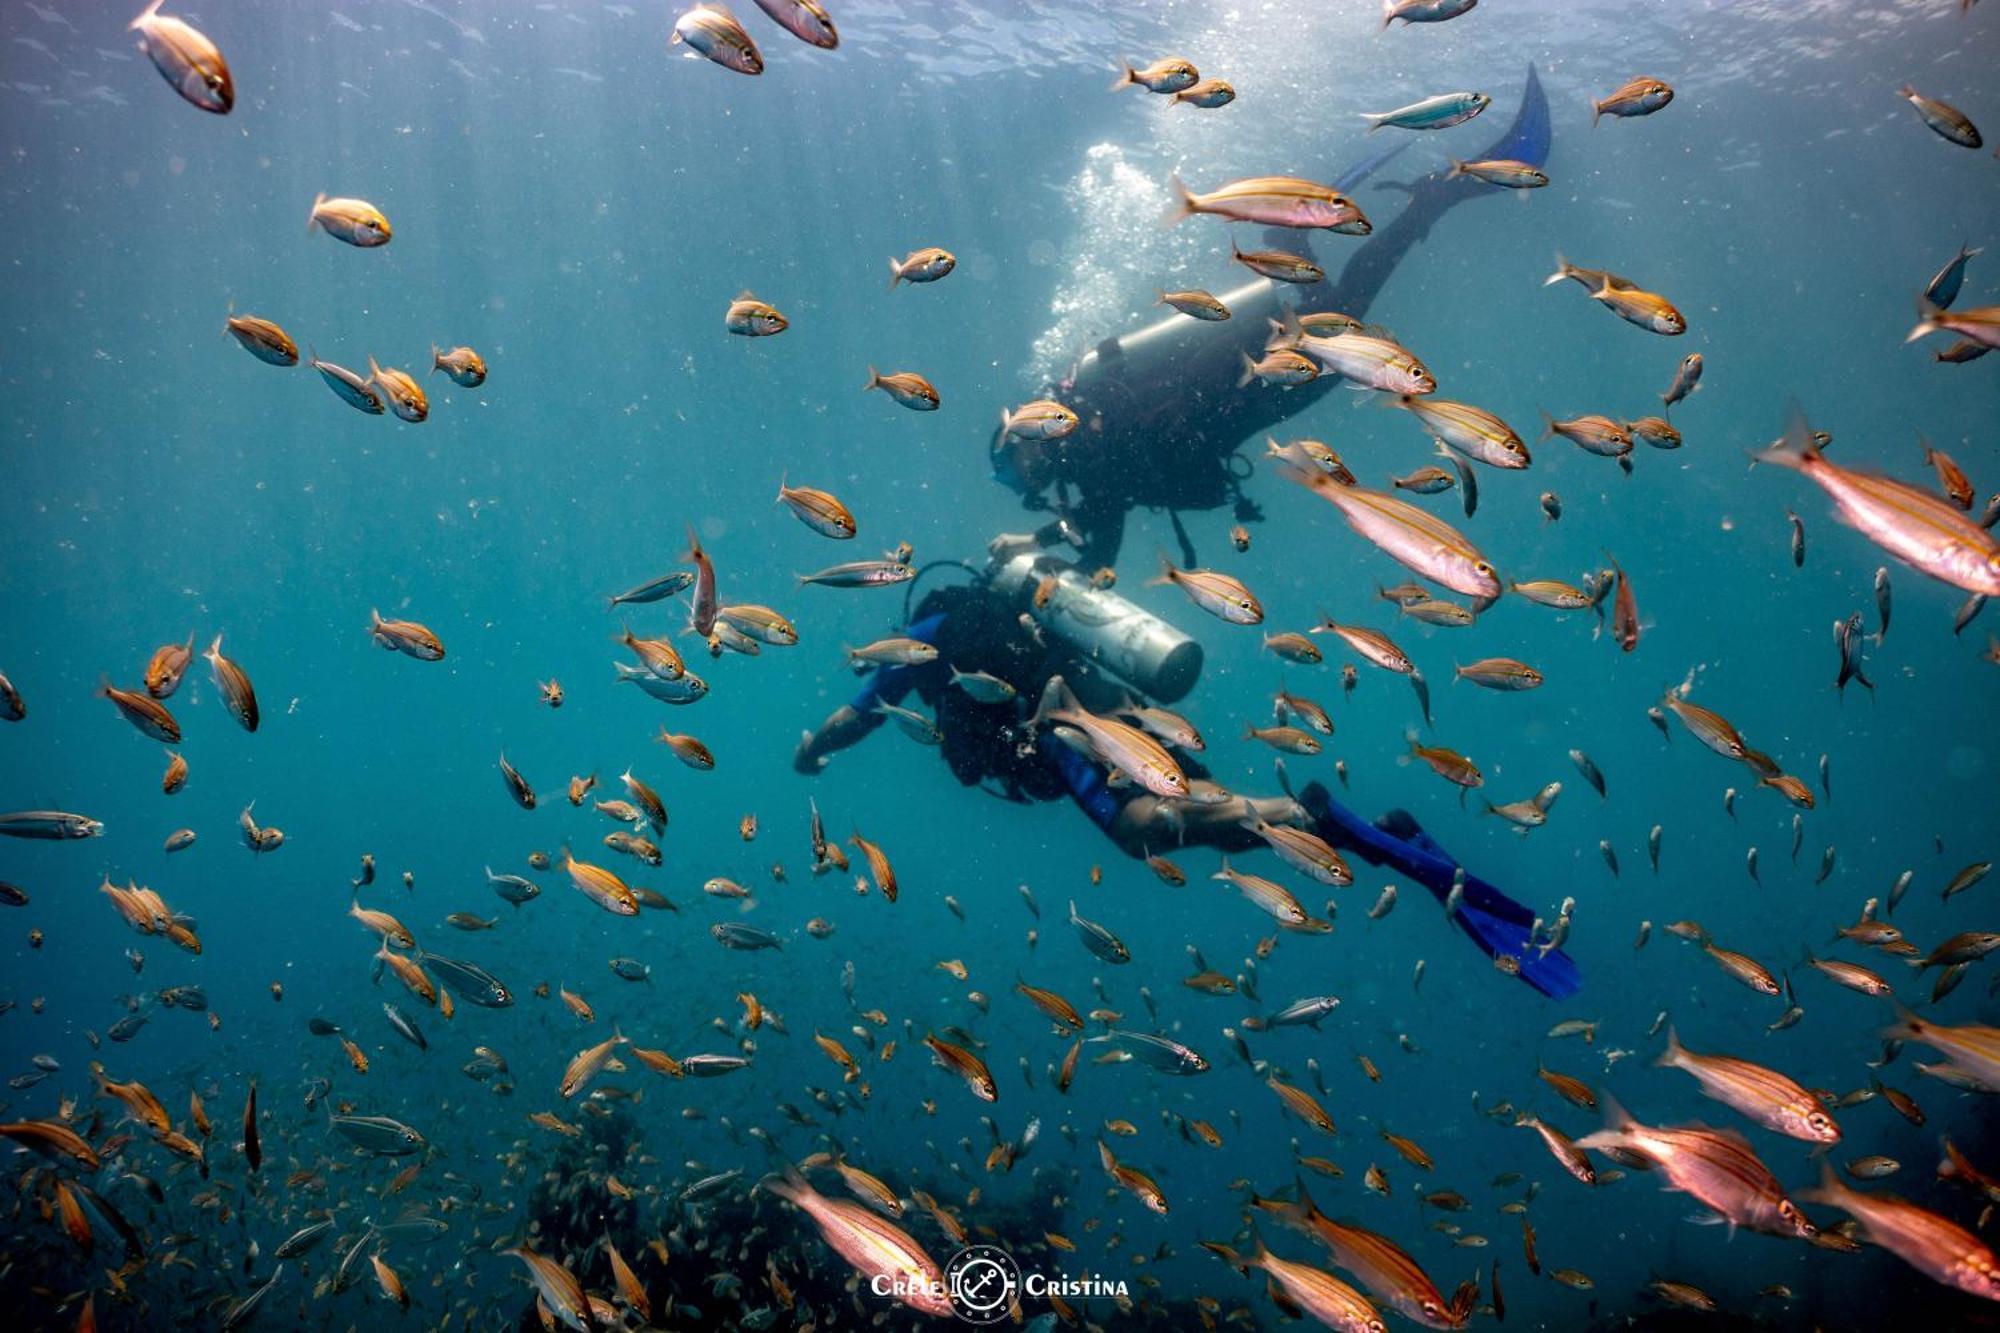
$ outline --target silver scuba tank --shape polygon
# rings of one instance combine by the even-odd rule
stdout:
[[[1071,565],[1046,554],[1024,553],[988,568],[988,584],[995,592],[1020,604],[1036,621],[1088,659],[1151,698],[1171,704],[1188,694],[1199,678],[1204,658],[1202,645],[1178,629],[1108,589],[1096,588]],[[1033,591],[1050,575],[1056,580],[1053,592],[1044,606],[1033,606]]]

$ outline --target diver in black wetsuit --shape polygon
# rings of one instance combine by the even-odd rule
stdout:
[[[817,775],[836,752],[864,740],[913,691],[932,708],[947,764],[960,781],[1021,802],[1070,798],[1130,855],[1196,842],[1232,849],[1262,845],[1242,823],[1250,816],[1310,828],[1335,847],[1413,879],[1454,907],[1453,919],[1485,953],[1543,993],[1561,999],[1582,984],[1572,959],[1536,941],[1534,912],[1467,871],[1400,809],[1370,823],[1337,803],[1320,783],[1287,797],[1164,801],[1134,786],[1111,787],[1100,763],[1039,732],[1029,720],[1046,683],[1059,675],[1090,711],[1109,714],[1139,696],[1171,704],[1191,691],[1202,666],[1199,644],[1046,553],[1061,542],[1074,548],[1084,569],[1112,563],[1130,507],[1209,508],[1234,500],[1240,518],[1253,518],[1229,463],[1241,443],[1329,388],[1332,376],[1283,395],[1245,395],[1234,388],[1242,351],[1259,349],[1279,300],[1273,284],[1261,281],[1225,296],[1234,318],[1214,324],[1178,317],[1098,346],[1056,394],[1079,411],[1086,425],[1062,443],[996,446],[995,466],[1028,493],[1030,508],[1054,508],[1060,516],[1033,535],[997,537],[971,583],[935,588],[907,615],[904,633],[940,649],[933,663],[873,670],[860,693],[803,738],[794,758],[798,772]],[[1451,204],[1493,189],[1472,180],[1432,176],[1414,184],[1410,206],[1354,252],[1327,307],[1360,317],[1395,265]],[[1531,69],[1516,122],[1487,155],[1543,163],[1548,145],[1547,103]],[[1343,190],[1382,163],[1391,151],[1342,178]],[[1183,755],[1178,759],[1190,779],[1206,778],[1205,769]]]
[[[1026,507],[1063,514],[1086,539],[1078,562],[1086,569],[1114,565],[1127,513],[1135,507],[1166,509],[1172,517],[1186,565],[1199,565],[1177,513],[1233,505],[1238,521],[1257,521],[1262,514],[1240,491],[1250,467],[1238,450],[1333,388],[1339,377],[1327,375],[1282,393],[1245,393],[1236,385],[1244,355],[1261,356],[1275,318],[1292,305],[1363,318],[1398,264],[1453,205],[1507,190],[1440,170],[1406,186],[1410,202],[1357,246],[1330,286],[1293,287],[1260,278],[1221,296],[1232,318],[1208,323],[1175,313],[1142,329],[1100,342],[1050,394],[1078,412],[1082,425],[1062,441],[1022,441],[997,432],[989,449],[996,477],[1022,493]],[[1531,65],[1513,123],[1481,157],[1545,164],[1551,139],[1547,99]],[[1334,187],[1348,193],[1409,145],[1407,141],[1344,172]],[[1297,252],[1310,232],[1273,232],[1277,248]]]

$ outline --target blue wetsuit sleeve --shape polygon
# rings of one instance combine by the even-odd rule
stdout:
[[[1067,745],[1052,741],[1043,747],[1074,801],[1094,823],[1107,832],[1127,799],[1107,785],[1103,771],[1095,764]]]

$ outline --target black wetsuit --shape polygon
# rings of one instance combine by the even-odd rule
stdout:
[[[1125,803],[1140,794],[1136,787],[1110,788],[1099,765],[1060,742],[1037,743],[1024,723],[1043,682],[1061,673],[1094,712],[1115,708],[1119,692],[1053,637],[1032,637],[1018,622],[1019,607],[980,583],[935,589],[920,602],[903,634],[938,646],[939,657],[926,665],[876,668],[849,705],[870,729],[884,720],[877,703],[897,704],[914,691],[932,708],[943,740],[944,758],[960,781],[1021,802],[1069,797],[1104,831],[1111,832]],[[1502,962],[1531,986],[1552,998],[1564,998],[1580,989],[1582,979],[1573,961],[1559,949],[1543,949],[1534,941],[1534,913],[1489,882],[1468,872],[1403,810],[1391,810],[1373,823],[1337,803],[1323,785],[1313,782],[1299,796],[1313,829],[1331,845],[1417,881],[1442,903],[1458,897],[1453,919],[1488,956]],[[951,681],[952,671],[986,671],[1016,686],[1017,696],[1001,703],[981,703]],[[1260,845],[1249,830],[1215,830],[1224,849]],[[1189,777],[1207,777],[1206,769],[1184,756],[1177,760]]]
[[[1053,392],[1082,418],[1081,426],[1061,442],[993,441],[995,475],[1023,493],[1028,508],[1055,508],[1069,517],[1088,539],[1079,562],[1085,569],[1114,564],[1129,509],[1208,510],[1230,503],[1244,522],[1262,517],[1239,489],[1251,468],[1240,447],[1329,392],[1341,379],[1331,374],[1285,391],[1246,391],[1236,384],[1244,355],[1261,356],[1281,306],[1340,312],[1362,320],[1396,267],[1452,206],[1507,190],[1440,171],[1406,186],[1410,202],[1354,249],[1332,284],[1296,288],[1276,283],[1257,283],[1244,299],[1230,300],[1232,319],[1210,323],[1180,316],[1099,344]],[[1550,147],[1549,105],[1531,66],[1514,122],[1482,156],[1543,164]],[[1348,171],[1335,185],[1349,190],[1403,148],[1407,141]],[[1308,247],[1311,231],[1287,231],[1270,238],[1278,248],[1298,252]],[[1176,517],[1186,564],[1199,564]]]

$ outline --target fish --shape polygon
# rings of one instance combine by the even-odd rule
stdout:
[[[1439,443],[1459,455],[1502,470],[1521,470],[1530,467],[1532,459],[1529,450],[1511,426],[1491,412],[1473,405],[1413,394],[1401,394],[1385,401],[1407,412]]]
[[[1654,1062],[1657,1066],[1682,1070],[1695,1078],[1706,1095],[1721,1102],[1771,1131],[1808,1142],[1831,1144],[1841,1141],[1841,1127],[1810,1092],[1780,1072],[1746,1061],[1724,1056],[1693,1053],[1681,1045],[1674,1027],[1669,1025],[1666,1050]]]
[[[1155,304],[1168,305],[1178,312],[1203,321],[1214,322],[1230,319],[1232,313],[1219,299],[1201,288],[1175,291],[1160,290]]]
[[[1485,159],[1469,161],[1447,158],[1452,167],[1446,174],[1446,179],[1469,177],[1489,184],[1512,189],[1533,189],[1549,185],[1549,176],[1539,167],[1530,163],[1509,159]]]
[[[1884,1038],[1913,1041],[1943,1053],[1951,1063],[1989,1091],[2000,1092],[2000,1029],[1975,1023],[1956,1026],[1933,1023],[1898,1005],[1898,1022],[1883,1031]]]
[[[1592,101],[1592,123],[1594,128],[1602,116],[1608,114],[1618,119],[1640,117],[1650,115],[1671,103],[1675,95],[1672,87],[1659,79],[1642,76],[1629,81],[1604,98]]]
[[[1220,1242],[1204,1241],[1200,1244],[1242,1274],[1254,1268],[1265,1273],[1289,1305],[1303,1311],[1327,1327],[1347,1333],[1374,1333],[1387,1327],[1373,1305],[1359,1292],[1331,1274],[1302,1263],[1281,1259],[1271,1253],[1261,1238],[1253,1235],[1255,1250],[1247,1257]],[[1404,4],[1432,2],[1429,0],[1403,0]]]
[[[911,566],[894,560],[867,560],[840,564],[809,574],[795,576],[800,586],[811,585],[844,588],[886,587],[909,582],[916,573]]]
[[[147,55],[163,78],[187,103],[213,114],[226,115],[233,109],[235,98],[233,78],[226,59],[212,40],[183,20],[160,13],[165,0],[152,0],[127,27],[139,35],[139,49]]]
[[[1690,1194],[1734,1227],[1810,1240],[1820,1231],[1792,1201],[1740,1134],[1697,1127],[1675,1128],[1648,1127],[1634,1120],[1613,1098],[1605,1096],[1605,1128],[1576,1141],[1579,1148],[1601,1152],[1615,1150],[1637,1154],[1661,1174],[1666,1188]]]
[[[1307,356],[1325,371],[1337,374],[1357,385],[1399,397],[1430,395],[1438,385],[1434,375],[1416,355],[1392,338],[1371,333],[1349,332],[1323,337],[1307,332],[1296,316],[1288,312],[1276,328],[1270,348]],[[1343,476],[1342,484],[1353,484]]]
[[[1170,223],[1198,214],[1211,214],[1229,221],[1301,229],[1324,229],[1347,235],[1366,236],[1373,228],[1357,204],[1335,188],[1296,177],[1273,176],[1238,179],[1205,194],[1192,191],[1175,175],[1169,185],[1178,203],[1168,218]]]
[[[538,803],[536,793],[526,780],[508,760],[503,752],[499,757],[498,763],[504,784],[510,796],[521,809],[533,811]]]
[[[484,384],[488,375],[488,368],[482,356],[472,347],[460,345],[443,351],[434,343],[431,348],[431,373],[442,371],[459,387],[476,388]]]
[[[718,3],[701,3],[678,16],[669,39],[669,45],[685,44],[691,51],[726,69],[750,76],[761,75],[765,66],[761,54],[748,32],[726,7]]]
[[[1338,1223],[1321,1212],[1301,1183],[1296,1204],[1252,1195],[1251,1207],[1270,1213],[1284,1224],[1316,1240],[1327,1249],[1336,1266],[1351,1272],[1367,1291],[1410,1320],[1430,1329],[1447,1330],[1461,1328],[1466,1320],[1454,1313],[1430,1278],[1407,1252],[1387,1237],[1356,1225]]]
[[[1080,423],[1077,414],[1062,403],[1049,399],[1035,399],[1015,408],[1001,410],[1001,438],[1043,441],[1060,440],[1072,434]]]
[[[911,252],[901,261],[891,257],[889,261],[891,276],[889,285],[892,290],[902,281],[920,284],[938,281],[953,271],[957,262],[956,257],[949,251],[939,247],[922,247]]]
[[[1823,1161],[1820,1186],[1801,1197],[1842,1210],[1857,1221],[1864,1239],[1889,1251],[1932,1281],[1989,1300],[2000,1300],[2000,1263],[1985,1243],[1944,1216],[1886,1193],[1860,1193],[1843,1184]]]
[[[636,586],[624,592],[610,595],[608,599],[609,608],[614,608],[623,604],[640,604],[656,602],[677,595],[691,587],[696,582],[696,574],[685,570],[676,570]]]
[[[1444,22],[1461,16],[1477,6],[1478,0],[1383,0],[1383,27],[1386,31],[1396,19],[1407,24]]]
[[[1186,104],[1205,109],[1216,109],[1227,105],[1235,100],[1236,92],[1232,84],[1222,78],[1203,78],[1183,89],[1169,95],[1169,104]]]
[[[1119,76],[1110,87],[1114,91],[1130,86],[1136,86],[1157,94],[1172,94],[1181,92],[1194,85],[1199,77],[1199,72],[1193,63],[1181,57],[1164,57],[1139,68],[1129,61],[1122,62]]]
[[[210,665],[213,681],[228,711],[245,731],[253,733],[258,729],[260,714],[257,698],[250,678],[240,665],[221,654],[223,635],[218,632],[204,656]]]
[[[239,316],[232,313],[226,318],[225,332],[234,337],[245,350],[264,363],[282,367],[298,365],[299,353],[296,342],[277,323],[254,316]]]
[[[726,948],[739,951],[755,951],[782,948],[782,941],[766,930],[741,922],[718,922],[710,927],[710,934]]]
[[[1542,437],[1561,436],[1572,441],[1587,452],[1603,457],[1620,458],[1630,454],[1633,444],[1631,432],[1625,424],[1603,415],[1587,414],[1568,420],[1559,420],[1544,412],[1545,422]]]
[[[1660,395],[1664,412],[1697,391],[1705,366],[1701,353],[1689,353],[1679,364],[1668,389]]]
[[[500,1252],[521,1260],[528,1271],[529,1279],[539,1295],[540,1306],[548,1311],[554,1320],[580,1333],[592,1333],[597,1325],[595,1313],[580,1283],[562,1264],[523,1245]]]
[[[1236,887],[1250,902],[1284,925],[1302,928],[1310,919],[1310,915],[1291,891],[1268,879],[1235,870],[1224,856],[1220,870],[1211,875],[1211,879],[1228,883]]]
[[[1613,283],[1610,276],[1599,271],[1576,268],[1559,252],[1556,256],[1556,270],[1544,280],[1544,286],[1554,285],[1567,278],[1582,281],[1588,275],[1595,275],[1599,280],[1594,287],[1587,287],[1592,297],[1621,318],[1648,331],[1665,336],[1678,336],[1686,332],[1688,326],[1685,316],[1664,297],[1629,284],[1619,285]]]
[[[380,367],[371,354],[369,358],[370,382],[378,388],[393,414],[405,422],[420,423],[427,419],[429,411],[428,400],[418,382],[404,370]]]
[[[96,695],[113,703],[123,717],[144,735],[167,744],[178,744],[183,739],[179,723],[163,704],[148,693],[121,689],[104,680],[97,686]]]
[[[381,415],[386,411],[383,397],[368,379],[348,369],[319,359],[315,353],[308,352],[309,364],[320,373],[325,382],[342,400],[366,414]]]
[[[316,195],[307,223],[308,233],[316,228],[332,237],[357,248],[378,248],[389,243],[394,233],[388,218],[371,203],[357,198],[331,197],[322,192]]]
[[[881,374],[870,365],[864,390],[880,389],[885,392],[899,405],[914,411],[936,411],[941,405],[941,398],[936,388],[921,374],[906,371]]]
[[[424,661],[440,661],[446,656],[445,648],[438,636],[427,627],[415,621],[397,620],[384,620],[378,610],[371,609],[370,637],[379,647]]]
[[[838,49],[839,41],[836,28],[820,0],[754,0],[758,7],[781,26],[807,44],[826,50]]]
[[[1438,130],[1458,125],[1477,116],[1491,104],[1491,97],[1481,92],[1465,91],[1436,95],[1394,110],[1382,113],[1361,113],[1361,118],[1369,122],[1369,133],[1386,126],[1416,130]]]
[[[1880,547],[1923,574],[1983,596],[2000,595],[2000,542],[1970,521],[1949,502],[1919,488],[1870,471],[1845,468],[1827,461],[1801,416],[1795,416],[1782,442],[1752,454],[1754,460],[1799,472],[1822,489],[1833,500],[1838,516]]]
[[[1095,922],[1082,918],[1077,912],[1073,898],[1069,903],[1069,920],[1086,948],[1094,955],[1104,961],[1115,964],[1129,963],[1131,959],[1129,949],[1110,930]]]
[[[1975,491],[1966,474],[1950,456],[1934,448],[1920,432],[1918,439],[1925,461],[1936,473],[1940,491],[1960,510],[1970,512],[1975,498]]]
[[[1192,1076],[1207,1072],[1212,1068],[1210,1062],[1196,1051],[1173,1039],[1156,1035],[1123,1030],[1113,1027],[1099,1035],[1082,1039],[1082,1044],[1105,1044],[1113,1051],[1163,1073],[1179,1076]]]
[[[936,1066],[961,1077],[975,1097],[990,1104],[998,1099],[997,1084],[984,1061],[972,1050],[929,1033],[923,1038],[923,1044],[931,1053]]]
[[[566,847],[562,851],[562,868],[568,875],[573,886],[598,905],[615,915],[637,916],[639,904],[631,888],[615,873],[597,865],[577,861]]]
[[[1312,381],[1320,374],[1319,366],[1313,359],[1291,349],[1278,349],[1267,352],[1261,359],[1254,359],[1246,352],[1241,357],[1242,369],[1237,380],[1237,388],[1247,387],[1253,382],[1260,382],[1266,385],[1287,388]]]
[[[1493,565],[1457,530],[1414,505],[1387,494],[1358,487],[1345,487],[1325,475],[1288,466],[1286,477],[1334,505],[1352,529],[1412,572],[1457,592],[1486,602],[1498,599],[1503,586]]]
[[[1265,616],[1261,604],[1247,586],[1232,576],[1211,570],[1178,568],[1164,553],[1161,558],[1162,574],[1150,581],[1151,585],[1167,584],[1179,587],[1196,606],[1219,619],[1232,624],[1259,624]]]
[[[875,1290],[885,1291],[919,1313],[947,1318],[955,1312],[940,1267],[907,1231],[863,1203],[821,1195],[794,1166],[787,1165],[782,1175],[765,1178],[758,1187],[798,1208],[814,1222],[823,1240]]]
[[[759,299],[750,290],[740,291],[730,303],[725,313],[725,330],[738,336],[759,337],[771,336],[784,332],[789,326],[789,321],[777,308]]]
[[[1976,126],[1957,108],[1948,103],[1922,95],[1912,85],[1905,83],[1897,91],[1897,95],[1908,101],[1925,124],[1941,137],[1959,146],[1975,149],[1983,147],[1983,140]]]
[[[1242,251],[1232,239],[1232,260],[1263,277],[1279,282],[1297,285],[1307,285],[1323,281],[1326,271],[1311,258],[1286,251],[1272,250]]]
[[[423,1136],[412,1127],[390,1117],[346,1114],[330,1114],[329,1122],[331,1130],[369,1154],[381,1156],[402,1156],[422,1151],[427,1145]]]
[[[1454,679],[1464,679],[1487,688],[1505,692],[1515,692],[1537,688],[1544,683],[1544,676],[1537,669],[1515,659],[1497,657],[1478,660],[1468,664],[1454,666]]]
[[[1150,1176],[1117,1160],[1101,1137],[1098,1141],[1100,1164],[1115,1184],[1140,1200],[1150,1211],[1163,1216],[1171,1211],[1164,1194]]]

